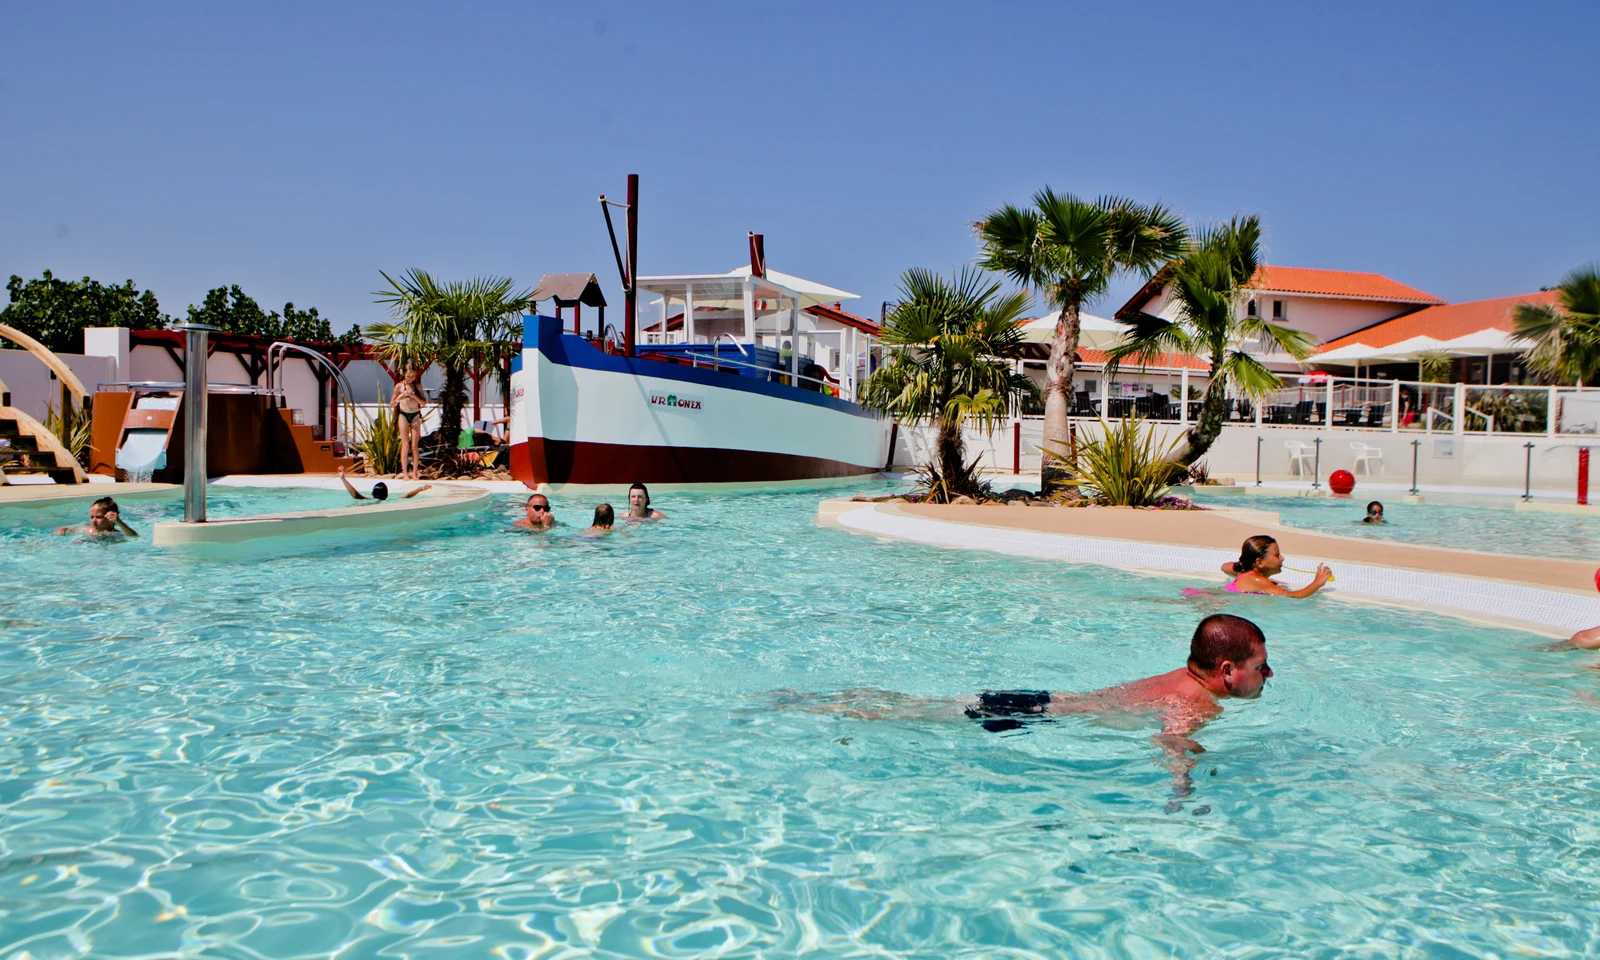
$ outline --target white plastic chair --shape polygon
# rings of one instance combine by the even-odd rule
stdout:
[[[1293,440],[1286,440],[1292,475],[1302,477],[1307,476],[1312,468],[1309,464],[1313,459],[1314,455],[1310,445],[1303,441]]]
[[[1362,442],[1352,442],[1351,447],[1354,452],[1354,472],[1371,476],[1371,465],[1375,460],[1382,474],[1383,470],[1383,454],[1381,448],[1369,445]]]

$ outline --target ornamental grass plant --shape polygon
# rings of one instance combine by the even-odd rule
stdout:
[[[1126,417],[1115,423],[1103,422],[1101,435],[1078,439],[1073,446],[1062,452],[1045,450],[1045,455],[1064,462],[1072,472],[1072,483],[1082,495],[1101,505],[1144,507],[1163,506],[1174,485],[1187,474],[1187,469],[1173,458],[1174,449],[1183,437],[1179,435],[1164,443],[1158,441],[1155,428],[1136,417]],[[1057,495],[1062,500],[1072,494]]]

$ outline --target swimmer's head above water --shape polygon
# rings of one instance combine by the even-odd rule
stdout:
[[[1214,614],[1202,620],[1193,633],[1187,667],[1192,675],[1215,694],[1245,699],[1258,698],[1273,672],[1267,661],[1266,639],[1262,630],[1253,621],[1227,614]]]
[[[1283,565],[1283,559],[1276,539],[1266,535],[1257,535],[1246,539],[1241,548],[1240,558],[1232,564],[1232,572],[1237,575],[1253,571],[1269,577],[1281,572]]]
[[[1378,501],[1370,501],[1366,508],[1366,516],[1363,522],[1368,523],[1381,523],[1385,522],[1384,515],[1384,508],[1382,503]]]

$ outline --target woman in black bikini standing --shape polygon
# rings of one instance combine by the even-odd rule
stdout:
[[[425,401],[417,385],[418,373],[414,367],[407,367],[401,381],[396,384],[391,396],[390,405],[395,412],[400,442],[400,475],[402,479],[420,480],[420,465],[418,453],[422,424],[422,412]],[[408,471],[408,449],[410,466]]]

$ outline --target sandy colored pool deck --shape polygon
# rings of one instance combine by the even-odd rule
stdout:
[[[1198,511],[1162,511],[1127,508],[1066,509],[1009,505],[945,505],[829,500],[821,503],[816,522],[854,532],[947,547],[979,549],[1201,579],[1222,586],[1221,562],[1236,558],[1244,538],[1264,532],[1276,538],[1290,566],[1310,571],[1321,561],[1335,570],[1336,581],[1323,592],[1344,600],[1365,599],[1422,608],[1559,636],[1600,623],[1600,596],[1596,593],[1594,564],[1586,561],[1506,555],[1332,536],[1282,526],[1275,513],[1227,507]],[[1309,581],[1309,575],[1287,572],[1278,579],[1293,587]]]
[[[129,498],[181,497],[183,492],[180,485],[160,483],[126,483],[96,482],[84,484],[31,484],[0,485],[0,506],[12,506],[47,505],[78,500],[88,503],[105,496]]]

